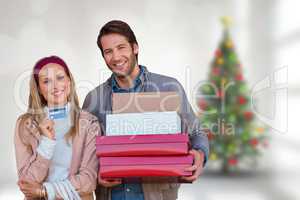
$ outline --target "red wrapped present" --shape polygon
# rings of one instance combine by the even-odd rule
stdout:
[[[152,134],[150,135],[140,135],[106,136],[97,136],[96,141],[96,149],[98,157],[107,156],[146,156],[179,155],[184,155],[188,154],[188,146],[189,138],[187,134]]]
[[[162,180],[170,180],[167,182],[172,182],[176,179],[171,178],[177,178],[177,183],[179,177],[184,176],[191,176],[192,172],[185,171],[186,168],[191,166],[193,162],[193,155],[186,155],[184,156],[154,156],[150,157],[146,156],[130,157],[100,157],[99,161],[100,163],[99,175],[102,179],[106,179],[123,178],[123,180],[136,180],[141,179],[138,181],[148,180],[149,182],[153,182],[153,180],[158,180],[159,178]]]

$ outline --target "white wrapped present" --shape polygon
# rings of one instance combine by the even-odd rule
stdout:
[[[168,112],[155,112],[133,113],[109,114],[106,117],[106,136],[119,135],[129,135],[152,134],[176,134],[181,133],[181,121],[179,116],[176,111],[172,111]]]

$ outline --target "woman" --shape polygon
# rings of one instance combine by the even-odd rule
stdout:
[[[60,199],[77,200],[81,199],[88,200],[93,199],[93,192],[96,187],[98,162],[96,157],[95,140],[96,135],[100,134],[100,128],[96,117],[84,111],[80,110],[74,80],[65,62],[60,58],[56,56],[53,56],[40,59],[34,67],[30,82],[30,90],[28,111],[17,120],[15,135],[15,147],[18,175],[19,179],[18,184],[27,199]]]

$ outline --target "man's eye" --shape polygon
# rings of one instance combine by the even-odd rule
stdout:
[[[104,51],[104,55],[105,53],[106,55],[111,53],[111,51],[109,49],[108,51]]]

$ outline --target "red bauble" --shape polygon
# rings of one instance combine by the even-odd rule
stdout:
[[[259,142],[257,138],[254,138],[249,141],[250,145],[254,148],[259,144]]]
[[[213,140],[214,139],[214,135],[211,131],[207,134],[208,140]]]
[[[218,48],[215,52],[215,56],[218,57],[220,57],[222,54],[221,50],[219,49]]]
[[[216,76],[220,75],[220,68],[219,67],[215,67],[212,69],[212,73],[215,77]]]
[[[205,110],[206,109],[208,105],[206,101],[202,99],[200,99],[198,103],[198,105],[201,110]]]
[[[241,105],[245,104],[247,101],[247,99],[243,96],[238,96],[237,99],[238,99],[238,103]]]
[[[235,76],[235,80],[240,81],[244,80],[243,79],[243,75],[240,73],[239,73]]]
[[[224,94],[225,94],[223,90],[218,90],[217,95],[218,98],[222,98],[223,99],[224,98]]]
[[[246,111],[244,114],[244,118],[247,120],[251,120],[253,117],[253,113],[250,111]]]
[[[235,158],[231,158],[228,160],[228,164],[231,166],[236,166],[238,162],[239,161]]]

